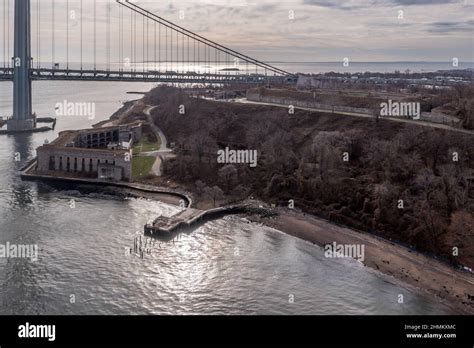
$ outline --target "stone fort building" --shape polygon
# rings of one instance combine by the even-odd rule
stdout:
[[[103,180],[122,181],[132,181],[132,160],[133,154],[132,145],[142,137],[142,122],[135,122],[129,124],[116,126],[61,132],[53,142],[45,144],[37,149],[37,162],[36,171],[40,174],[53,172],[64,176],[79,177],[91,177]]]

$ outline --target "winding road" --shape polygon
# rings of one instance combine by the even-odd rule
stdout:
[[[172,153],[172,149],[168,148],[167,144],[168,145],[166,137],[159,127],[157,127],[152,118],[151,113],[157,106],[153,106],[147,105],[143,112],[146,116],[151,127],[154,133],[160,140],[160,146],[159,150],[139,153],[139,156],[151,156],[156,157],[155,163],[153,164],[152,171],[154,175],[158,176],[162,176],[161,169],[161,165],[163,160],[174,156]]]
[[[409,119],[389,117],[382,117],[385,119],[396,122],[408,123],[426,127],[436,128],[443,129],[466,134],[474,135],[474,131],[466,129],[456,128],[444,124],[440,124],[413,120]],[[368,118],[374,118],[374,116],[366,114],[360,113],[347,112],[339,111],[334,111],[326,109],[309,108],[303,107],[294,106],[294,109],[316,112],[321,112],[337,114],[349,116]],[[246,98],[239,98],[231,101],[223,100],[217,100],[215,101],[231,102],[245,104],[264,105],[268,106],[272,106],[284,108],[288,108],[288,105],[283,104],[269,103],[265,102],[251,101]]]

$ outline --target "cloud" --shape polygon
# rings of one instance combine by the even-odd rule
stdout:
[[[375,5],[385,6],[389,7],[398,6],[418,6],[439,5],[443,5],[459,3],[463,3],[463,0],[349,0],[351,1],[343,0],[303,0],[303,4],[308,5],[313,5],[332,9],[345,10],[356,10],[364,8],[369,8]]]
[[[474,32],[474,20],[468,20],[463,22],[436,22],[431,24],[428,31],[434,33],[449,33],[470,32]]]
[[[332,9],[345,10],[351,10],[369,7],[374,3],[374,0],[358,1],[331,0],[303,0],[303,4],[308,5],[316,5],[314,6],[324,7]]]
[[[410,6],[421,5],[425,6],[430,5],[438,5],[449,4],[460,3],[465,2],[462,0],[391,0],[390,2],[394,3],[396,5]]]

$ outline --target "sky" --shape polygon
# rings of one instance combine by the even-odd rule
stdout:
[[[210,39],[253,57],[268,61],[308,62],[327,61],[341,61],[346,57],[353,61],[450,61],[455,57],[462,61],[474,62],[474,0],[284,0],[188,0],[160,1],[142,0],[135,3],[173,22]],[[55,0],[55,59],[60,60],[65,57],[67,18],[66,0]],[[41,55],[45,61],[51,56],[52,34],[52,16],[51,1],[41,0]],[[83,0],[83,47],[85,60],[92,59],[93,8],[94,0]],[[80,45],[79,0],[69,0],[69,14],[73,10],[74,18],[69,21],[69,35],[70,55],[77,58]],[[106,10],[109,0],[97,0],[97,17],[98,46],[105,42]],[[112,52],[118,51],[118,23],[119,5],[110,0],[112,17]],[[32,16],[32,43],[33,57],[36,53],[37,12],[38,0],[31,0]],[[0,50],[3,50],[4,34],[3,7],[9,0],[0,0]],[[125,10],[125,19],[130,19],[130,10]],[[125,42],[130,31],[125,30]],[[14,0],[10,0],[11,10]],[[127,55],[127,45],[123,54]],[[105,51],[97,54],[103,56]],[[1,51],[0,58],[5,55]]]

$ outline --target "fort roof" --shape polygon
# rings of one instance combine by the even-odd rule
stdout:
[[[131,127],[140,126],[143,122],[137,121],[131,123],[120,125],[97,128],[93,128],[74,130],[69,130],[60,132],[57,138],[48,144],[44,144],[43,146],[47,147],[64,148],[71,151],[78,150],[82,151],[115,153],[119,154],[123,154],[129,151],[125,149],[116,149],[112,150],[105,148],[91,148],[75,146],[68,146],[69,144],[73,144],[78,137],[78,136],[88,134],[106,133],[108,132],[120,130],[121,127]]]

